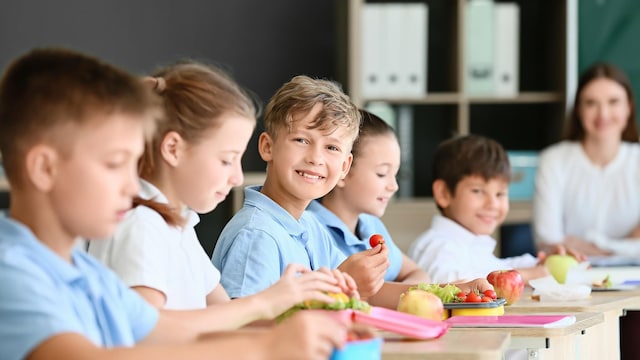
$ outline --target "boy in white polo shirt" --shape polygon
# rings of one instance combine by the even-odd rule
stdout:
[[[468,279],[487,276],[491,271],[516,268],[527,283],[531,279],[548,275],[546,268],[542,264],[546,255],[540,251],[537,258],[529,254],[507,258],[499,258],[494,255],[496,240],[490,236],[505,219],[509,208],[508,189],[511,173],[508,157],[502,146],[494,140],[478,135],[469,135],[446,140],[439,145],[434,156],[433,171],[433,195],[441,215],[435,215],[432,221],[431,228],[420,236],[410,247],[409,256],[437,282],[446,282],[458,279]]]

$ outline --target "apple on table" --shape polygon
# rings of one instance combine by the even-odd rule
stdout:
[[[517,270],[512,269],[510,270],[498,270],[490,272],[487,276],[487,281],[492,284],[498,298],[504,298],[506,301],[506,305],[511,305],[517,302],[521,298],[524,287],[524,282],[521,275]]]
[[[548,270],[558,283],[563,284],[565,283],[567,274],[570,268],[574,266],[578,265],[578,261],[574,257],[569,255],[564,255],[555,254],[547,256],[544,263]]]

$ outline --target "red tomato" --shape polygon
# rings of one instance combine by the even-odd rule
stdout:
[[[479,294],[477,294],[474,292],[470,292],[467,296],[465,303],[466,302],[481,302],[482,300],[482,299]]]
[[[457,299],[461,302],[465,302],[467,297],[467,294],[465,292],[461,291],[456,296]]]
[[[482,297],[482,301],[480,302],[492,302],[493,300],[493,299],[487,296],[483,296],[485,297]]]
[[[378,234],[374,234],[370,237],[369,241],[372,248],[377,246],[379,244],[384,244],[385,242],[385,241],[382,235]]]
[[[496,292],[494,290],[488,289],[483,292],[483,293],[485,297],[488,297],[492,299],[496,299]]]

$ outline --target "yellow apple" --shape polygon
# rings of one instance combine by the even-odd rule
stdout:
[[[401,294],[397,309],[398,311],[402,312],[437,321],[442,321],[443,318],[444,308],[443,304],[440,298],[434,294],[420,289],[412,289]]]
[[[547,257],[545,261],[545,265],[553,277],[561,284],[565,283],[567,274],[569,269],[570,268],[578,264],[577,260],[573,256],[567,255],[562,255],[554,254]]]

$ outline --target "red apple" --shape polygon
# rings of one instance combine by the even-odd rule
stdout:
[[[397,309],[398,311],[414,315],[436,321],[443,321],[444,307],[440,298],[434,294],[420,289],[412,289],[401,294]]]
[[[521,297],[524,287],[524,282],[519,272],[515,270],[497,270],[488,274],[487,279],[494,287],[497,297],[505,298],[507,306],[516,303]]]

